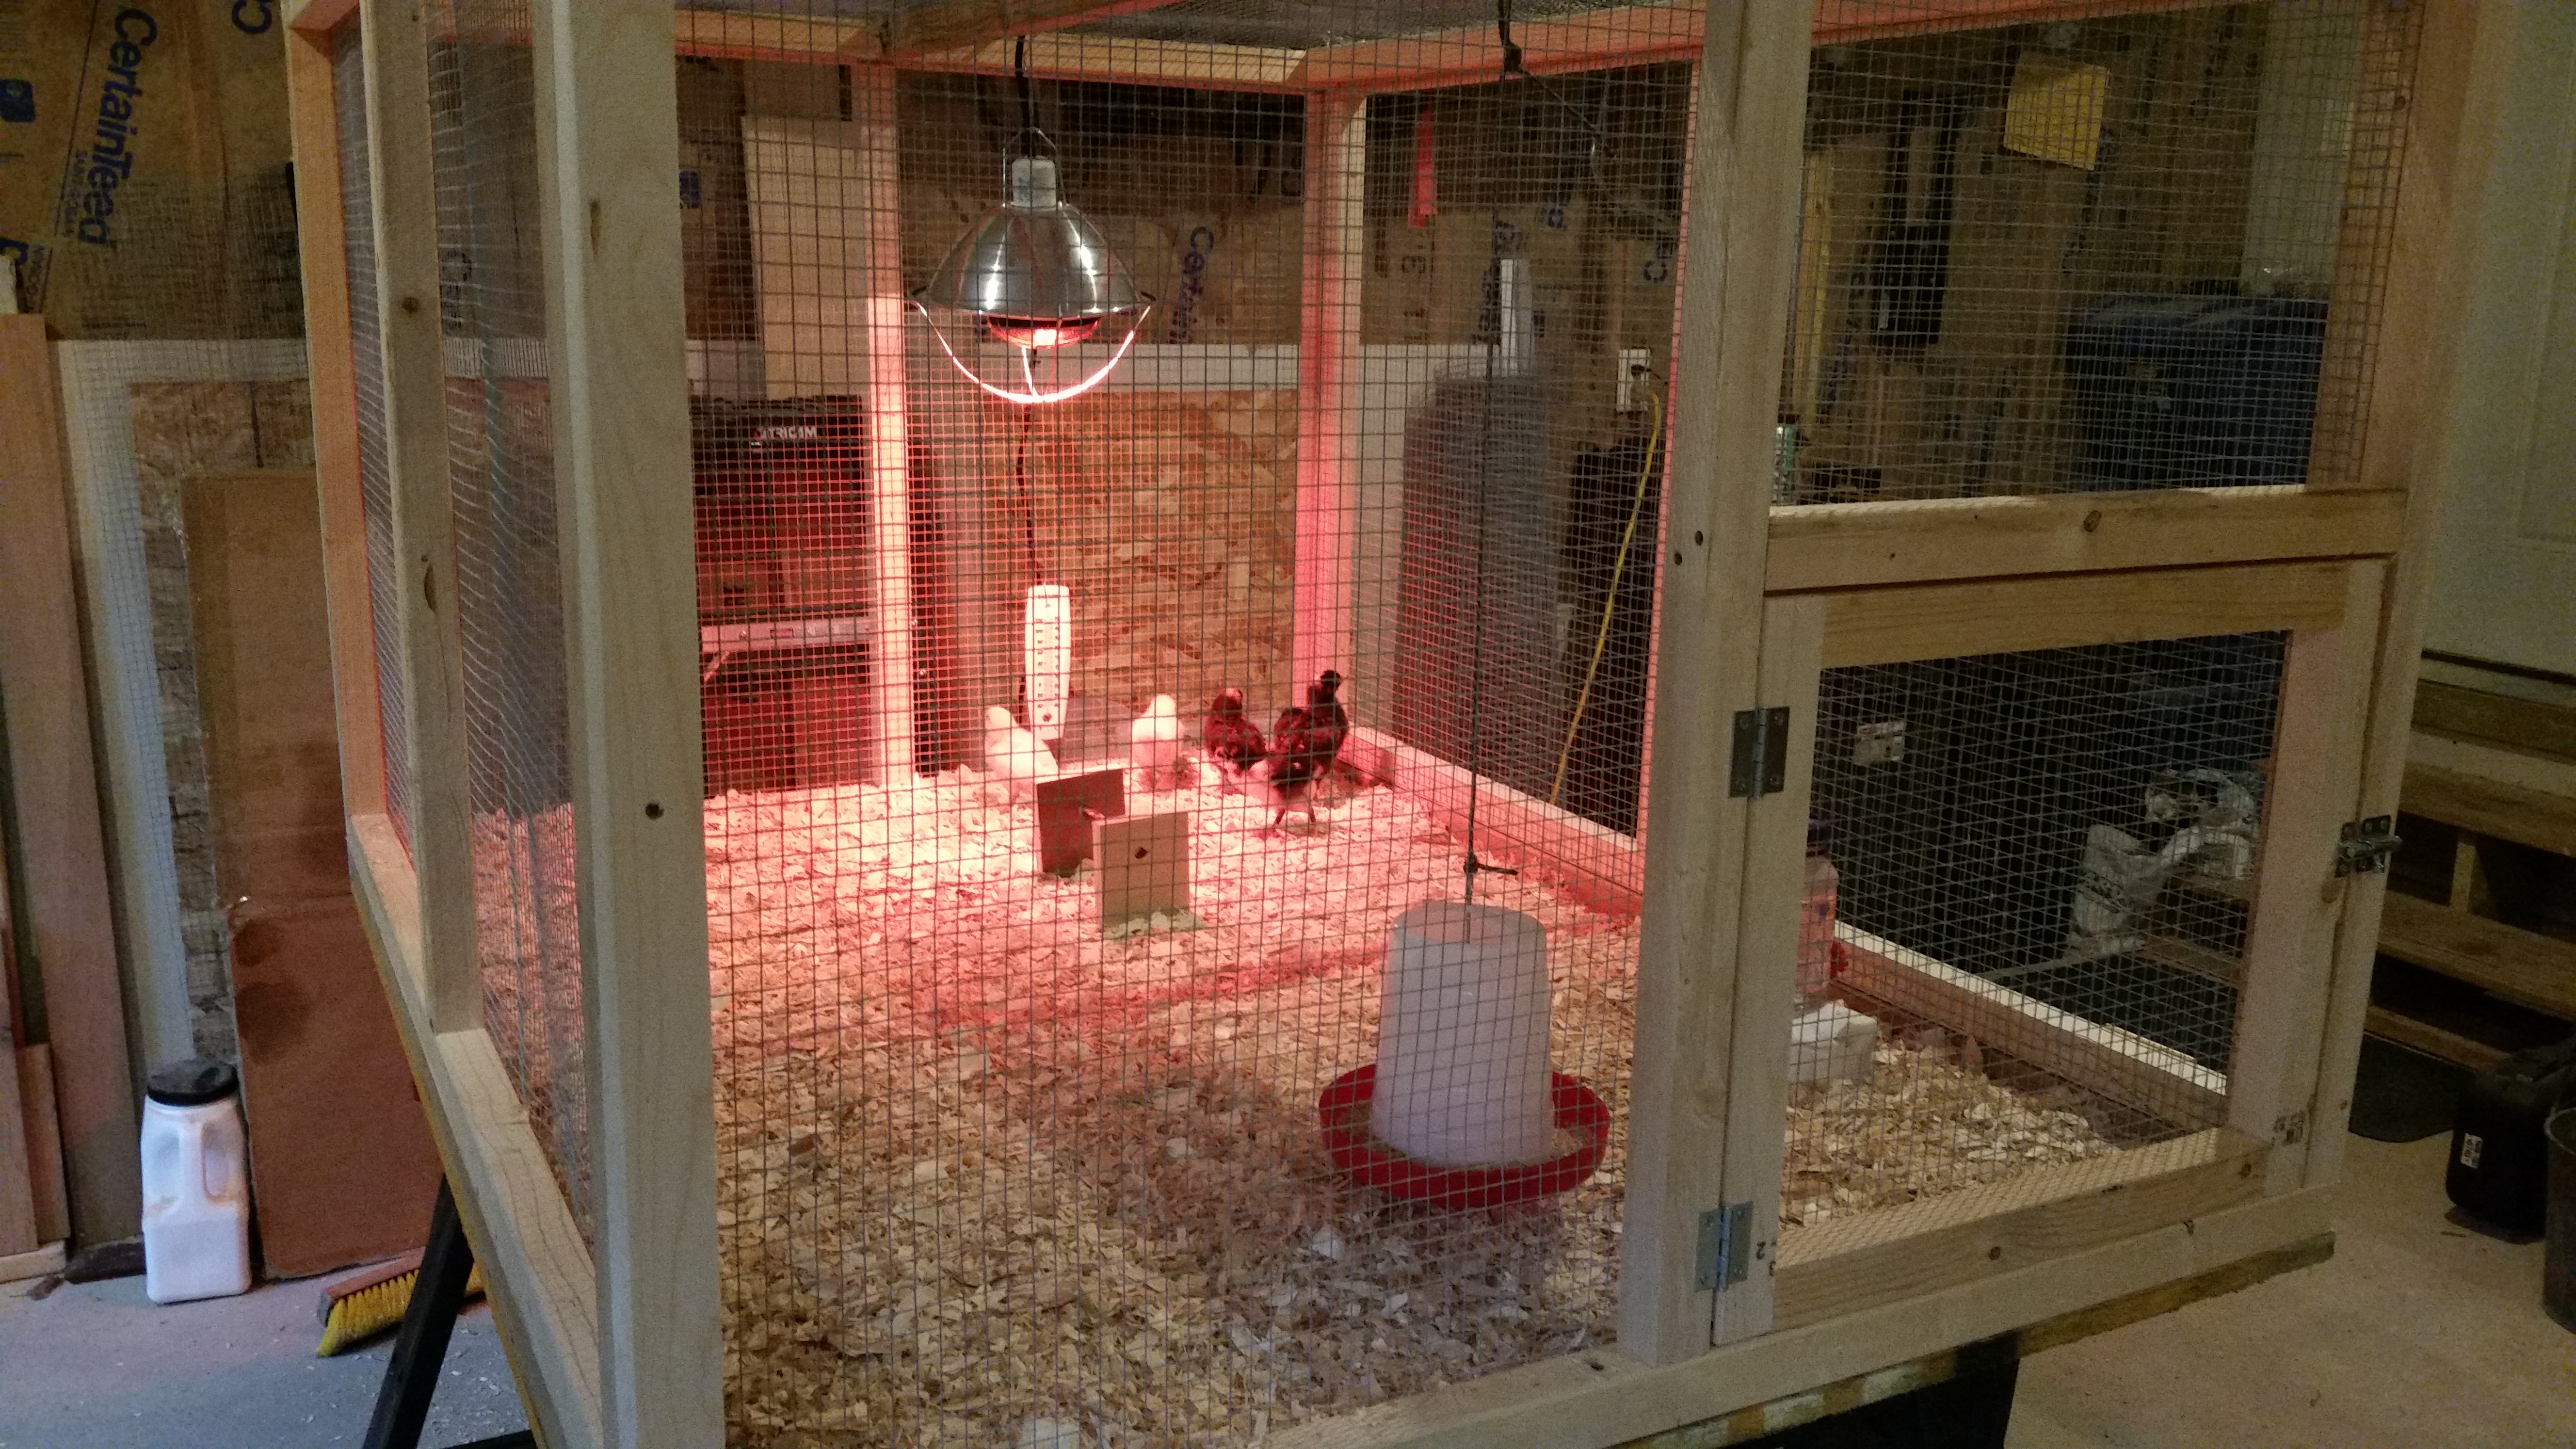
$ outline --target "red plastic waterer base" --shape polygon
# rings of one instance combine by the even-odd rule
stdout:
[[[1337,1077],[1318,1100],[1322,1134],[1336,1168],[1356,1183],[1405,1200],[1427,1202],[1446,1209],[1484,1208],[1554,1196],[1581,1184],[1601,1165],[1608,1143],[1611,1113],[1601,1098],[1581,1080],[1562,1073],[1551,1073],[1551,1102],[1554,1127],[1582,1134],[1582,1144],[1548,1161],[1500,1167],[1442,1168],[1409,1159],[1373,1135],[1369,1123],[1376,1066],[1371,1063]]]

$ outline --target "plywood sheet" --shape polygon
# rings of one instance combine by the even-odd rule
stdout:
[[[271,470],[192,477],[182,486],[215,876],[225,899],[253,1178],[266,1263],[273,1274],[303,1275],[417,1245],[440,1170],[350,892],[343,847],[317,494],[309,471]]]
[[[203,726],[197,695],[196,640],[190,617],[189,553],[182,521],[182,487],[190,478],[264,468],[300,468],[312,465],[311,393],[302,378],[264,381],[141,382],[129,385],[137,491],[149,593],[159,726],[170,798],[173,863],[177,875],[193,1045],[201,1055],[228,1058],[235,1053],[224,906],[215,879]]]

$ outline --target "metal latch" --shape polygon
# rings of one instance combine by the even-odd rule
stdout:
[[[1756,799],[1785,789],[1789,711],[1785,706],[1736,712],[1734,719],[1733,744],[1729,783],[1729,796]]]
[[[2401,839],[2393,832],[2393,816],[2381,815],[2344,823],[2336,857],[2336,873],[2339,877],[2360,873],[2386,873]]]
[[[1743,1201],[1702,1212],[1698,1225],[1695,1283],[1699,1289],[1713,1291],[1745,1281],[1749,1268],[1751,1233],[1751,1202]]]

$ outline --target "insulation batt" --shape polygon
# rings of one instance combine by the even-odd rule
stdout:
[[[986,709],[985,764],[1007,788],[1012,799],[1032,798],[1037,784],[1055,777],[1059,770],[1051,750],[1030,731],[1020,726],[1006,707],[995,705]]]
[[[1147,791],[1178,788],[1180,784],[1181,733],[1175,700],[1168,694],[1156,694],[1143,712],[1130,726],[1130,762],[1139,777],[1140,787]]]

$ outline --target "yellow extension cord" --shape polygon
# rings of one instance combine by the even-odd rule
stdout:
[[[1556,769],[1549,799],[1551,805],[1559,803],[1572,749],[1605,652],[1626,565],[1660,446],[1663,417],[1660,400],[1650,388],[1643,392],[1653,418],[1629,516],[1606,597],[1599,630]]]

